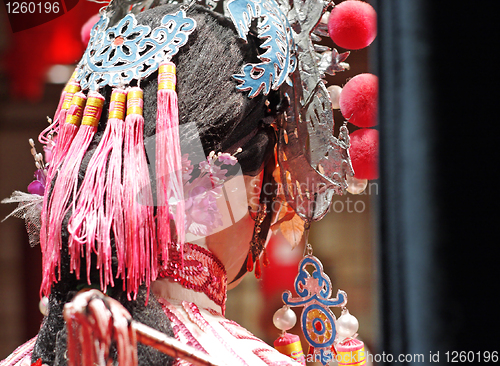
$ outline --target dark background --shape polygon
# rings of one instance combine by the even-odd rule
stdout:
[[[381,182],[379,255],[380,265],[381,326],[380,351],[397,354],[440,352],[440,364],[446,364],[445,352],[460,351],[498,351],[498,318],[495,301],[498,290],[498,256],[494,254],[498,241],[498,152],[498,129],[495,103],[498,99],[494,80],[498,80],[494,58],[498,27],[489,2],[380,1],[376,3],[379,19],[379,29],[376,60],[380,81]]]

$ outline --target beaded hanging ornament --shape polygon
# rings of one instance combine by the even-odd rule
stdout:
[[[276,349],[305,364],[299,338],[286,332],[296,324],[297,318],[291,307],[303,307],[300,319],[300,324],[305,338],[309,345],[307,360],[321,362],[324,366],[335,360],[341,365],[364,365],[366,356],[363,343],[357,339],[358,322],[356,318],[350,314],[345,307],[347,303],[347,295],[343,290],[338,290],[335,298],[332,298],[332,286],[329,276],[324,272],[322,262],[312,254],[312,245],[306,244],[306,254],[300,262],[298,268],[298,273],[294,282],[294,289],[298,296],[294,297],[288,290],[283,293],[282,298],[285,305],[274,314],[273,321],[276,327],[284,332],[275,342]],[[330,307],[342,307],[342,315],[337,319]]]

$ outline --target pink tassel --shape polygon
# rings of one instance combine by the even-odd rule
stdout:
[[[40,133],[38,138],[39,142],[45,145],[51,143],[51,139],[47,138],[47,136],[50,131],[54,131],[58,134],[59,127],[64,121],[60,122],[59,117],[61,111],[64,103],[66,99],[67,92],[70,91],[73,95],[67,97],[72,98],[76,92],[80,91],[79,84],[75,83],[75,80],[77,73],[75,69],[70,79],[65,86],[62,92],[56,111],[54,115],[53,122],[50,126],[45,129]],[[72,84],[71,83],[78,85],[77,89],[69,85]],[[69,104],[65,105],[69,108]],[[70,98],[69,103],[72,103]]]
[[[72,102],[72,100],[75,94],[81,91],[79,82],[75,81],[74,79],[70,79],[62,93],[61,99],[63,99],[62,104],[58,105],[58,109],[55,114],[54,119],[54,123],[56,123],[55,131],[58,132],[59,127],[65,122],[67,114]]]
[[[62,248],[62,240],[61,235],[63,219],[68,209],[67,204],[72,200],[74,206],[78,179],[78,175],[81,162],[96,132],[102,109],[104,103],[104,99],[98,92],[90,92],[86,104],[81,125],[70,147],[56,179],[47,209],[47,220],[44,224],[48,226],[47,249],[43,253],[43,269],[42,290],[44,294],[49,294],[51,283],[56,281],[55,271],[57,266],[59,269],[59,280],[60,278],[60,252]],[[82,243],[70,242],[68,244],[69,253],[71,257],[70,266],[70,272],[76,271],[76,275],[79,279],[80,256],[82,249]]]
[[[70,146],[78,130],[81,121],[86,100],[86,96],[82,93],[78,92],[73,96],[71,104],[67,112],[65,122],[61,124],[57,136],[57,143],[53,152],[52,162],[49,171],[49,175],[53,175],[53,173],[57,168],[67,153]]]
[[[156,139],[156,165],[157,187],[157,206],[158,240],[163,260],[168,260],[168,247],[172,241],[170,230],[170,212],[169,201],[175,202],[175,224],[177,235],[177,242],[181,257],[181,264],[183,260],[183,249],[185,233],[185,207],[182,174],[181,152],[179,134],[179,124],[177,95],[175,91],[176,79],[176,67],[171,61],[160,64],[158,76],[158,97]]]
[[[81,91],[80,84],[78,81],[75,81],[73,75],[66,85],[61,96],[62,97],[64,96],[60,109],[58,104],[59,111],[56,110],[56,113],[53,120],[57,121],[59,120],[64,121],[65,119],[61,119],[61,111],[68,110],[72,101],[73,96],[77,93]]]
[[[156,279],[157,273],[157,258],[153,201],[143,137],[144,119],[142,115],[143,109],[143,93],[141,89],[136,87],[129,90],[127,97],[127,116],[125,122],[124,147],[124,175],[123,180],[125,224],[125,245],[127,276],[127,286],[128,298],[133,291],[135,300],[140,283],[145,281],[148,289],[151,281]]]
[[[74,98],[70,107],[70,112],[64,124],[60,129],[59,143],[59,155],[53,155],[51,164],[48,171],[46,183],[46,187],[51,187],[54,176],[60,163],[67,152],[72,141],[78,130],[81,120],[85,103],[87,98],[83,93],[76,93]],[[52,200],[52,195],[49,196],[47,188],[44,196],[43,207],[41,213],[41,222],[40,239],[43,263],[44,273],[43,282],[41,290],[50,292],[50,284],[56,280],[54,272],[49,269],[52,267],[51,260],[51,253],[57,250],[54,246],[54,242],[48,240],[49,220],[49,205]]]
[[[100,142],[90,160],[78,194],[77,203],[68,224],[68,230],[70,234],[69,247],[77,247],[82,244],[86,245],[87,280],[90,285],[90,272],[91,256],[94,251],[97,255],[97,262],[96,266],[100,271],[100,279],[101,291],[106,292],[108,283],[114,286],[111,264],[112,254],[110,236],[110,230],[102,232],[106,227],[101,226],[101,222],[106,221],[104,199],[107,161],[114,144],[115,130],[121,128],[125,105],[126,92],[122,90],[114,90],[111,97],[110,112],[108,122]],[[121,119],[116,118],[115,108],[121,110]]]
[[[126,277],[125,265],[126,263],[124,242],[125,244],[123,201],[122,168],[122,157],[125,123],[124,123],[126,98],[127,94],[125,90],[116,90],[112,93],[108,123],[110,126],[112,137],[111,135],[112,147],[108,164],[108,168],[105,185],[105,200],[103,217],[99,220],[101,227],[100,231],[101,235],[100,240],[104,248],[111,247],[110,231],[113,231],[118,262],[118,267],[116,277],[121,276],[124,281]]]
[[[62,106],[56,114],[53,123],[39,135],[39,142],[46,144],[55,144],[52,148],[52,161],[50,162],[47,182],[50,182],[56,170],[67,152],[72,141],[76,134],[82,117],[83,109],[86,99],[85,95],[80,92],[79,84],[70,79],[63,92],[61,97],[62,101]],[[45,136],[49,130],[54,130],[57,135],[57,143],[49,139]]]

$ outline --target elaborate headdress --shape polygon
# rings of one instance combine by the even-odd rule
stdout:
[[[121,276],[129,293],[135,293],[142,282],[149,283],[157,277],[160,263],[169,262],[169,248],[181,252],[181,266],[185,230],[183,181],[177,105],[175,67],[171,60],[187,42],[189,35],[196,29],[196,22],[186,14],[189,4],[182,5],[181,9],[165,15],[155,27],[139,23],[134,13],[155,5],[151,2],[134,4],[129,13],[123,13],[128,3],[115,0],[103,11],[99,20],[92,30],[88,47],[62,97],[61,109],[57,112],[50,134],[57,137],[47,175],[47,190],[44,198],[40,239],[43,255],[43,276],[42,291],[49,294],[52,283],[60,278],[60,254],[63,249],[61,234],[66,224],[69,233],[68,252],[71,259],[70,271],[79,276],[80,258],[85,253],[88,277],[91,265],[95,265],[101,273],[101,287],[104,291],[117,275]],[[333,114],[327,90],[322,79],[325,73],[344,69],[344,64],[325,47],[315,48],[310,35],[326,33],[320,19],[329,4],[321,1],[298,2],[292,5],[271,0],[262,1],[233,0],[224,3],[225,11],[233,22],[240,38],[246,41],[249,32],[255,32],[262,41],[259,62],[245,64],[234,78],[238,83],[237,87],[251,99],[261,94],[268,96],[272,90],[280,90],[282,105],[279,119],[273,123],[279,139],[277,154],[284,196],[290,207],[305,220],[317,220],[326,213],[334,193],[341,194],[347,186],[346,175],[352,175],[348,151],[349,141],[347,129],[343,125],[339,139],[333,137]],[[141,81],[158,72],[157,112],[155,144],[154,169],[156,179],[152,189],[144,145],[143,93],[140,87]],[[268,202],[262,202],[263,216],[254,239],[259,244],[249,254],[250,262],[258,258],[271,222],[271,197],[263,197]],[[80,165],[98,129],[103,131],[98,145],[90,158],[83,178],[79,178]],[[105,100],[101,93],[108,87],[112,87],[107,123],[98,127]],[[111,259],[111,242],[114,238],[118,262],[117,273],[113,273]],[[273,181],[274,162],[270,164],[265,180]],[[94,252],[97,256],[97,263],[91,263]]]
[[[160,5],[157,1],[132,2],[115,0],[101,11],[101,18],[92,29],[87,49],[65,89],[51,127],[43,132],[40,139],[52,149],[52,159],[45,172],[46,187],[41,215],[40,241],[43,255],[43,275],[42,292],[46,294],[61,275],[61,252],[70,257],[70,271],[80,277],[80,258],[85,257],[88,283],[92,266],[99,269],[102,291],[120,276],[128,294],[136,294],[140,283],[150,284],[175,256],[174,264],[182,267],[186,225],[183,168],[180,137],[175,65],[171,60],[187,45],[190,35],[197,32],[196,20],[189,15],[193,1],[169,9],[159,20],[146,23],[147,9]],[[326,33],[326,25],[321,20],[331,3],[327,1],[230,0],[223,2],[224,11],[243,42],[255,42],[249,35],[256,36],[261,51],[256,60],[242,65],[239,73],[233,74],[234,87],[261,105],[267,105],[269,117],[264,118],[266,129],[277,136],[275,155],[264,167],[264,183],[273,186],[271,190],[262,190],[253,238],[246,265],[241,270],[240,275],[253,268],[263,249],[276,209],[273,203],[277,196],[305,222],[321,219],[327,212],[334,194],[342,194],[348,186],[347,180],[353,173],[349,154],[350,140],[346,125],[341,126],[338,138],[333,136],[333,114],[331,101],[323,77],[349,67],[344,61],[348,54],[316,44]],[[237,124],[230,133],[232,145],[218,144],[217,148],[245,158],[245,148],[259,133]],[[143,103],[156,104],[156,131],[144,130]],[[157,96],[143,92],[140,85],[157,75]],[[145,141],[154,134],[154,154],[147,154],[150,147]],[[112,241],[115,247],[117,262],[115,270],[112,261]],[[63,245],[61,233],[68,230],[67,248]],[[212,9],[218,4],[207,0],[206,7]],[[260,164],[246,171],[260,170]]]

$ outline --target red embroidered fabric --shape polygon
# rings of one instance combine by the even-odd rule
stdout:
[[[199,308],[195,303],[176,300],[174,304],[165,299],[159,299],[165,313],[172,323],[172,327],[176,339],[197,349],[202,352],[206,352],[221,362],[221,364],[235,366],[265,365],[272,366],[301,366],[287,356],[279,352],[255,336],[235,322],[227,319],[207,308]],[[173,366],[194,366],[178,358]]]
[[[173,331],[176,339],[186,344],[195,348],[201,352],[208,353],[196,339],[189,330],[186,326],[169,307],[170,304],[167,300],[160,298],[159,301],[162,306],[164,312],[167,316],[171,322]]]
[[[286,361],[281,361],[273,360],[271,356],[273,355],[273,351],[271,349],[267,348],[259,348],[261,349],[257,349],[253,350],[253,353],[268,365],[277,366],[290,366],[290,362]]]
[[[219,321],[219,324],[224,328],[234,337],[238,339],[246,339],[264,343],[263,341],[256,337],[250,332],[246,329],[241,326],[237,323],[233,321],[226,319]]]
[[[225,311],[225,304],[227,297],[227,275],[223,264],[209,251],[194,244],[188,243],[184,245],[185,249],[183,261],[185,265],[182,265],[181,253],[171,248],[169,252],[170,261],[160,270],[158,278],[170,278],[184,287],[195,291],[205,293],[215,303],[221,307],[223,315]]]
[[[211,333],[220,343],[223,346],[227,349],[238,362],[239,366],[249,366],[247,362],[236,353],[228,342],[217,332],[203,316],[200,312],[199,308],[194,303],[183,301],[182,306],[188,315],[189,319],[194,323],[202,330],[207,333]]]
[[[30,340],[22,345],[15,349],[14,352],[5,359],[0,361],[0,366],[14,366],[19,365],[24,362],[28,364],[31,364],[30,360],[37,338],[36,336]]]

